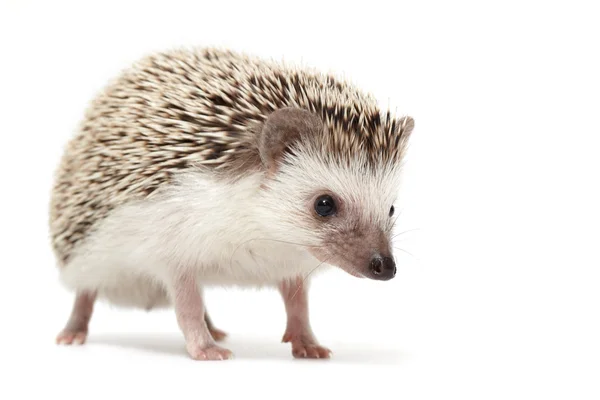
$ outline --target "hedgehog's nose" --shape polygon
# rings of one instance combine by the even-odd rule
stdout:
[[[377,255],[372,258],[370,265],[370,271],[372,279],[381,280],[387,280],[392,279],[395,275],[397,270],[393,259],[389,257],[384,257]]]

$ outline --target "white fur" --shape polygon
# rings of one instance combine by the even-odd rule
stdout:
[[[342,167],[332,159],[320,157],[305,149],[299,156],[284,163],[274,180],[270,180],[266,188],[260,188],[266,181],[262,173],[252,174],[233,183],[218,179],[210,172],[193,170],[180,175],[175,182],[151,198],[126,204],[116,209],[104,219],[76,249],[70,262],[62,269],[61,280],[67,287],[77,290],[94,290],[114,304],[149,308],[169,305],[170,283],[176,275],[188,270],[196,274],[201,285],[274,285],[285,279],[308,275],[316,269],[325,267],[309,252],[310,246],[319,246],[319,232],[312,231],[306,219],[311,217],[309,200],[324,189],[330,190],[360,208],[360,218],[366,218],[384,228],[390,224],[389,209],[395,199],[397,182],[397,168],[385,167],[377,171]]]

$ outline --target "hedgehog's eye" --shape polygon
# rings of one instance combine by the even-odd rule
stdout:
[[[393,215],[395,211],[395,209],[393,205],[392,205],[390,209],[389,214],[390,217],[393,216]]]
[[[328,195],[322,195],[316,199],[314,207],[317,214],[324,217],[333,215],[336,211],[336,206],[334,201],[332,197]]]

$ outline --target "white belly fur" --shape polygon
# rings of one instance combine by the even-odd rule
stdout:
[[[262,213],[259,219],[254,211],[261,200],[257,194],[261,176],[253,175],[233,185],[216,181],[206,174],[193,173],[180,176],[178,182],[150,199],[128,203],[113,210],[75,250],[68,264],[61,268],[61,281],[72,290],[92,290],[115,305],[146,308],[169,306],[169,281],[178,269],[192,270],[196,274],[201,285],[273,286],[284,279],[307,275],[324,267],[301,246],[284,243],[268,229],[269,223]]]

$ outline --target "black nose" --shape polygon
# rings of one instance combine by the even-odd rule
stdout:
[[[393,258],[387,257],[376,256],[372,258],[370,265],[371,278],[378,280],[387,280],[391,279],[395,276],[396,272],[396,267]]]

